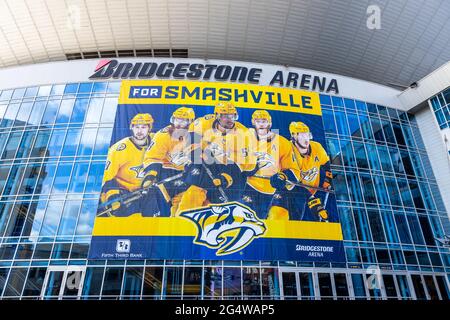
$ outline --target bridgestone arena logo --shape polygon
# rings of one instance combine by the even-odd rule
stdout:
[[[150,62],[120,63],[116,60],[104,60],[100,60],[89,80],[102,80],[111,78],[116,79],[149,79],[153,78],[183,80],[208,80],[223,81],[259,84],[263,69],[257,68],[250,68],[243,66],[237,66],[193,63],[183,63],[161,62],[163,63]],[[282,87],[296,88],[306,90],[338,94],[339,93],[338,84],[336,79],[328,79],[326,77],[308,74],[301,74],[294,72],[285,72],[281,70],[277,70],[271,78],[269,85],[274,85]]]

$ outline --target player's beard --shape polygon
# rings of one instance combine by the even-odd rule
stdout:
[[[224,125],[220,119],[218,122],[219,126],[225,130],[230,130],[234,128],[235,126],[235,122],[233,121],[225,121]]]
[[[142,136],[140,139],[138,136],[134,135],[133,138],[134,141],[137,145],[142,146],[146,144],[147,140],[147,136],[143,135]]]

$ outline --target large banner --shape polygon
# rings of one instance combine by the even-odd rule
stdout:
[[[89,259],[196,259],[324,261],[337,262],[344,261],[341,226],[339,222],[328,155],[326,149],[319,97],[317,93],[283,88],[215,82],[171,81],[150,80],[146,81],[123,81],[93,234]]]

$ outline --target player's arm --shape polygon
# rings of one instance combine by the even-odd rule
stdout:
[[[300,174],[300,170],[294,156],[294,152],[291,143],[283,141],[280,136],[279,143],[279,172],[272,176],[270,181],[272,186],[273,187],[278,190],[282,190],[292,188],[294,187],[289,185],[287,181],[297,182]]]
[[[100,199],[102,203],[104,203],[110,200],[114,197],[118,197],[120,193],[118,183],[117,185],[116,177],[120,168],[120,162],[119,153],[122,151],[118,151],[118,146],[114,145],[109,148],[108,153],[104,174],[101,195]]]
[[[319,157],[321,166],[320,169],[320,186],[325,189],[331,189],[333,176],[331,171],[330,164],[330,159],[324,148],[320,145]]]

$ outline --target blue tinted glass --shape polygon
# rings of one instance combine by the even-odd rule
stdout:
[[[44,130],[46,131],[39,130],[36,137],[32,150],[30,154],[30,157],[42,157],[46,155],[47,144],[48,144],[50,136],[51,131],[49,130]]]
[[[73,168],[71,183],[70,183],[68,192],[71,193],[79,193],[83,192],[83,191],[87,176],[89,167],[89,163],[76,163]]]
[[[31,102],[25,102],[21,104],[19,111],[16,117],[16,119],[14,123],[14,126],[23,126],[27,125],[27,121],[30,115],[33,103]]]
[[[393,170],[392,165],[390,160],[390,156],[387,148],[383,146],[377,145],[377,149],[378,151],[379,157],[383,171],[387,171],[392,172]]]
[[[19,147],[17,151],[16,158],[23,158],[28,157],[32,149],[31,148],[33,144],[34,139],[37,132],[38,131],[33,130],[31,131],[25,131],[22,137]]]
[[[64,140],[66,132],[65,130],[54,130],[50,139],[50,141],[48,145],[48,151],[47,156],[56,156],[60,155]]]
[[[412,242],[411,237],[409,233],[408,225],[406,221],[406,219],[403,213],[394,213],[394,216],[397,227],[398,232],[400,237],[400,241],[403,243],[411,244]]]
[[[34,192],[35,188],[34,188],[39,177],[39,174],[41,165],[39,164],[34,164],[27,166],[27,167],[25,171],[23,179],[22,184],[18,192],[20,194],[31,194]]]
[[[103,179],[104,168],[105,164],[101,163],[93,162],[90,167],[88,178],[87,180],[85,192],[100,192],[101,188],[102,179]]]
[[[350,262],[356,263],[361,262],[361,257],[358,248],[354,248],[349,247],[345,248],[346,253],[347,261]]]
[[[75,102],[75,103],[72,115],[70,120],[72,123],[77,122],[83,122],[86,112],[88,103],[88,99],[77,99]]]
[[[367,112],[367,108],[366,103],[362,101],[357,100],[355,101],[356,105],[356,109],[359,111],[363,112]]]
[[[3,195],[12,195],[16,193],[19,187],[19,184],[25,170],[25,167],[22,165],[13,165],[10,172],[7,182],[6,182]],[[0,234],[1,236],[1,231]]]
[[[337,200],[349,201],[347,185],[345,179],[345,175],[341,172],[337,171],[333,171],[334,178],[333,181],[333,185],[335,189],[336,192],[336,196]]]
[[[361,128],[361,130],[363,138],[368,139],[374,139],[372,130],[370,124],[369,118],[367,116],[359,114],[361,115],[358,116]]]
[[[364,144],[356,142],[353,142],[353,145],[356,159],[357,163],[357,166],[360,168],[368,169],[369,168],[368,163],[367,156],[365,151]]]
[[[89,102],[89,105],[86,117],[86,123],[97,123],[100,121],[104,99],[100,98],[91,98]]]
[[[374,249],[370,248],[363,247],[360,249],[361,253],[362,261],[366,263],[377,263]]]
[[[342,165],[342,159],[341,159],[339,143],[337,139],[333,139],[329,138],[325,140],[327,141],[327,147],[330,159],[331,164],[336,165]]]
[[[325,132],[332,133],[337,133],[336,128],[336,127],[332,111],[324,109],[322,114],[324,127]]]
[[[95,216],[97,209],[97,201],[95,200],[84,200],[81,207],[81,210],[76,230],[76,235],[90,235],[92,234],[92,230],[94,223]]]
[[[40,231],[40,236],[46,237],[55,236],[59,223],[60,218],[63,211],[63,207],[64,201],[49,201],[46,210],[44,220],[42,224],[42,227]]]
[[[381,215],[386,235],[387,241],[391,243],[398,243],[399,241],[392,212],[387,210],[381,212]]]
[[[13,90],[4,90],[6,91],[1,91],[0,97],[0,101],[3,101],[10,100],[13,93]]]
[[[386,177],[385,180],[389,196],[391,201],[391,205],[396,206],[402,206],[401,197],[397,186],[396,179]]]
[[[419,209],[423,209],[425,208],[424,205],[417,182],[413,181],[414,180],[409,180],[409,185],[411,192],[412,197],[414,202],[415,207]]]
[[[107,155],[109,146],[111,141],[112,129],[113,128],[101,128],[98,130],[97,139],[95,145],[94,151],[94,155]]]
[[[2,154],[1,159],[13,159],[17,151],[19,143],[20,143],[22,135],[22,132],[18,131],[20,132],[15,132],[11,133],[4,149]]]
[[[46,200],[39,200],[37,203],[35,211],[34,217],[30,234],[31,237],[38,236],[41,228],[45,213],[47,202]]]
[[[120,92],[120,88],[121,82],[109,82],[108,85],[107,89],[107,93],[118,93]]]
[[[79,144],[81,133],[81,129],[70,129],[67,133],[67,134],[62,151],[62,156],[73,156],[76,154],[77,148]]]
[[[356,274],[352,273],[351,275],[353,284],[353,286],[355,297],[366,297],[365,287],[364,285],[365,281],[363,280],[363,276],[360,274]]]
[[[385,139],[380,121],[378,118],[370,117],[370,120],[373,132],[373,137],[374,135],[375,140],[382,142],[386,141],[385,140]]]
[[[369,210],[367,211],[370,224],[371,230],[373,238],[374,241],[379,242],[386,242],[381,218],[379,212],[375,210]]]
[[[375,104],[369,103],[365,104],[367,105],[368,112],[375,113],[375,115],[378,111]]]
[[[408,175],[414,176],[415,174],[410,156],[408,152],[404,150],[401,150],[400,153],[403,166],[404,172]]]
[[[383,131],[387,142],[389,143],[396,144],[395,136],[389,121],[383,120],[381,122],[383,127]]]
[[[40,175],[37,186],[36,187],[36,193],[47,194],[49,194],[52,188],[52,183],[54,176],[56,172],[56,164],[44,164],[41,170]]]
[[[78,88],[78,84],[76,83],[72,84],[67,84],[65,90],[64,89],[64,94],[72,94],[76,93]]]
[[[345,98],[344,101],[345,107],[348,109],[352,110],[356,110],[355,102],[354,100]]]
[[[56,172],[52,190],[52,193],[65,193],[67,190],[68,186],[68,182],[70,178],[72,168],[73,164],[71,163],[60,163]]]
[[[348,185],[349,187],[349,194],[352,201],[359,202],[363,202],[363,200],[360,183],[357,173],[349,172],[347,172],[346,176]]]
[[[41,123],[44,124],[52,124],[55,122],[56,116],[57,113],[59,108],[60,102],[60,100],[49,100],[43,116],[42,119]]]
[[[403,179],[398,179],[397,182],[400,193],[401,198],[403,201],[403,205],[406,207],[414,207],[414,203],[413,203],[409,188],[407,181]]]
[[[373,182],[370,175],[366,174],[360,173],[360,175],[362,183],[364,197],[366,202],[371,203],[375,203],[377,202],[374,189]]]
[[[77,155],[84,155],[84,156],[92,154],[96,137],[97,133],[97,128],[85,128],[83,131],[81,138]]]
[[[353,153],[353,150],[351,142],[347,140],[340,140],[342,155],[344,163],[345,166],[352,167],[356,167],[356,161],[355,157]]]
[[[12,103],[14,104],[9,104],[4,116],[3,120],[1,124],[2,127],[8,127],[13,125],[14,121],[19,110],[20,104],[16,103]]]
[[[51,92],[52,88],[52,86],[50,85],[46,86],[43,86],[39,87],[38,96],[40,97],[49,96]]]
[[[25,93],[26,88],[19,88],[15,89],[13,94],[11,98],[14,99],[19,99],[23,98],[23,97]]]
[[[372,241],[372,240],[369,229],[369,225],[365,210],[363,209],[354,209],[355,223],[357,229],[358,237],[360,241]]]
[[[388,116],[386,115],[388,115],[386,107],[381,105],[377,105],[377,109],[379,113],[379,114],[384,115]]]
[[[382,177],[377,175],[373,175],[375,176],[372,176],[375,184],[375,190],[377,195],[378,203],[386,205],[390,204],[386,186],[385,187],[384,181]]]
[[[333,106],[338,107],[344,107],[343,99],[339,97],[332,96],[332,102]]]
[[[425,243],[422,234],[419,222],[417,216],[412,214],[406,214],[410,230],[410,233],[415,244],[424,245]]]
[[[78,214],[80,209],[81,201],[66,201],[60,224],[59,226],[58,235],[63,235],[70,236],[74,234],[75,229],[77,221]]]
[[[331,100],[330,96],[326,95],[320,94],[320,101],[321,105],[331,105]]]
[[[106,92],[107,83],[105,82],[95,82],[93,86],[93,92],[97,92],[95,93],[102,92]]]
[[[35,102],[32,109],[31,114],[28,120],[28,123],[32,125],[38,125],[40,122],[46,106],[46,102],[44,101],[39,101]]]
[[[355,229],[352,212],[350,208],[346,207],[340,207],[338,209],[339,211],[339,215],[342,228],[343,235],[345,240],[350,240],[357,241],[356,231]]]
[[[362,136],[361,128],[359,124],[358,117],[356,114],[351,113],[347,113],[347,117],[350,130],[350,135],[357,138],[361,138]]]
[[[90,93],[92,89],[93,85],[92,81],[87,83],[80,83],[78,92],[81,93]]]
[[[51,95],[63,95],[65,89],[65,85],[63,84],[59,84],[61,85],[53,85],[51,91]]]
[[[365,145],[367,149],[367,153],[370,166],[372,170],[381,170],[381,166],[379,161],[377,152],[376,147],[375,145],[369,144],[365,144]]]
[[[70,117],[72,113],[73,107],[75,100],[73,99],[63,99],[61,103],[56,121],[56,123],[65,123],[69,122]]]
[[[37,87],[31,87],[27,88],[25,93],[25,97],[35,97],[37,94],[39,88]]]
[[[345,113],[344,112],[335,110],[335,115],[338,132],[339,134],[344,135],[350,135],[349,130]]]

